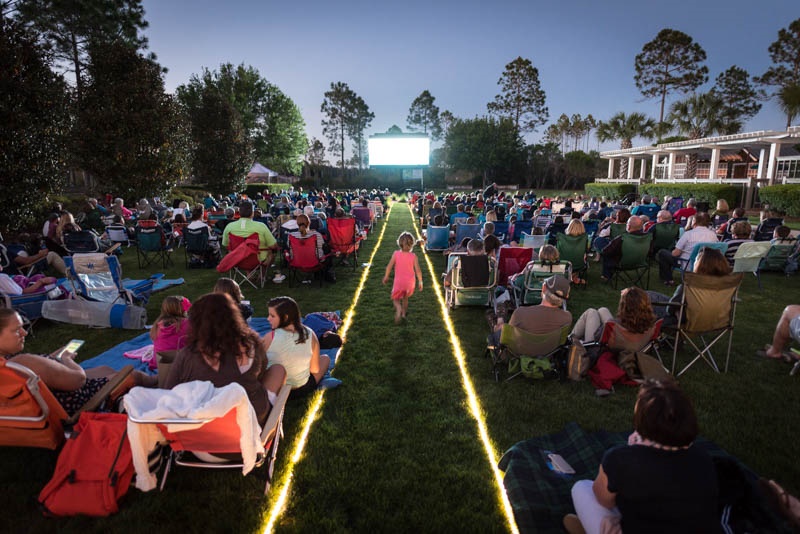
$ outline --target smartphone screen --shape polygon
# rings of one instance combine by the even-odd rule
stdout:
[[[84,343],[84,340],[74,339],[72,339],[65,348],[65,351],[73,353],[76,353]]]

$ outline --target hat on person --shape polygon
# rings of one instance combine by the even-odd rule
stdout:
[[[565,277],[558,275],[553,275],[544,280],[543,288],[544,286],[548,292],[560,298],[565,299],[569,299],[570,283]]]

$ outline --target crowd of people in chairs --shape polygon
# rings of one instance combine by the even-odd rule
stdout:
[[[416,193],[412,199],[425,232],[427,251],[440,250],[459,259],[449,261],[444,283],[446,292],[471,288],[489,293],[490,299],[474,302],[491,307],[487,314],[490,330],[487,342],[496,378],[498,364],[508,367],[509,379],[529,371],[528,377],[545,377],[550,362],[562,365],[561,375],[588,374],[599,396],[610,395],[614,381],[627,382],[631,375],[630,358],[642,383],[634,413],[635,430],[627,444],[606,451],[595,481],[579,481],[571,490],[576,513],[563,518],[567,532],[587,532],[715,530],[719,490],[711,457],[693,444],[699,429],[691,402],[666,369],[657,350],[663,344],[673,344],[673,368],[682,341],[699,353],[678,375],[702,359],[717,372],[721,369],[708,349],[726,334],[732,337],[733,319],[742,273],[771,268],[787,273],[797,270],[798,240],[780,216],[764,209],[758,225],[751,225],[742,207],[731,210],[723,198],[712,207],[692,199],[629,196],[616,202],[595,198],[538,198],[534,192],[503,193],[493,184],[483,191],[461,194]],[[616,313],[602,307],[585,309],[575,323],[567,305],[572,288],[586,284],[586,272],[592,260],[601,263],[601,281],[610,284],[625,279]],[[788,361],[798,370],[798,354],[786,349],[792,340],[800,343],[800,306],[790,305],[782,312],[772,340],[759,354],[763,357]],[[486,272],[500,272],[476,282],[476,270],[466,281],[462,263],[480,256]],[[650,264],[657,264],[659,278],[664,285],[677,286],[671,296],[648,290]],[[581,364],[572,364],[576,346],[597,350]],[[474,234],[460,240],[469,226],[480,228]],[[691,339],[709,331],[714,334],[695,342]],[[651,502],[672,502],[671,507],[653,506]],[[498,294],[511,306],[497,306]],[[643,353],[655,347],[657,359]],[[441,235],[448,237],[444,243],[432,244]],[[523,256],[528,263],[510,261]]]

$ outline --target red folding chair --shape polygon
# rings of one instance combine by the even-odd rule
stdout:
[[[509,276],[522,272],[525,267],[532,259],[534,249],[525,247],[501,247],[499,250],[498,267],[498,285],[506,286]]]
[[[318,259],[317,252],[316,235],[311,235],[304,237],[298,237],[293,235],[289,235],[289,248],[287,252],[287,262],[290,270],[289,285],[292,286],[292,280],[301,280],[301,273],[311,276],[301,281],[309,283],[315,274],[323,270],[326,266],[324,262],[326,258]],[[320,287],[322,287],[323,277],[320,275]]]
[[[358,233],[356,225],[356,219],[352,217],[345,218],[332,218],[328,219],[329,244],[331,248],[331,252],[340,258],[340,264],[348,264],[348,258],[352,263],[353,270],[356,269],[358,261],[358,251],[362,238]]]
[[[260,244],[258,234],[254,233],[246,237],[237,236],[233,234],[229,234],[229,253],[222,259],[217,267],[217,271],[221,273],[227,272],[228,276],[241,284],[247,282],[255,289],[264,286],[267,271],[272,261],[272,255],[268,254],[266,259],[262,262],[259,258]]]
[[[129,421],[135,424],[154,425],[168,443],[170,450],[159,487],[163,491],[168,475],[173,465],[188,467],[219,469],[242,469],[244,465],[240,440],[242,434],[237,422],[236,409],[231,409],[222,417],[211,419],[148,419],[129,409]],[[267,463],[267,474],[264,495],[269,492],[280,439],[283,435],[282,423],[285,405],[291,391],[291,386],[285,384],[279,392],[260,434],[260,441],[265,451],[258,453],[255,462],[255,468]],[[180,430],[181,424],[191,429]],[[126,398],[125,403],[128,408],[130,399]],[[161,390],[168,395],[170,390]]]

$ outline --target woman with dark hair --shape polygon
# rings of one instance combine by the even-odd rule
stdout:
[[[299,398],[315,390],[320,381],[328,370],[330,359],[327,355],[321,355],[317,337],[311,329],[302,324],[299,306],[290,296],[272,298],[268,303],[268,318],[272,331],[265,335],[264,342],[267,351],[268,369],[280,364],[285,369],[286,383],[292,386],[291,398]]]
[[[223,293],[210,293],[199,298],[188,311],[190,328],[186,346],[179,351],[168,375],[165,387],[170,389],[179,384],[196,380],[209,381],[217,388],[236,382],[244,388],[256,413],[259,423],[263,425],[267,418],[270,407],[285,379],[285,370],[279,365],[273,365],[267,371],[265,347],[257,333],[249,328],[231,297]]]
[[[564,519],[564,526],[569,533],[581,532],[594,533],[615,531],[606,529],[618,527],[626,534],[637,533],[718,532],[717,501],[719,491],[714,463],[707,452],[692,444],[698,434],[698,422],[691,402],[675,383],[647,380],[640,388],[634,410],[634,431],[625,444],[610,449],[604,454],[596,480],[580,480],[572,487],[572,498],[578,516],[569,513]]]
[[[650,299],[647,292],[636,286],[622,289],[619,301],[616,320],[605,306],[598,309],[588,308],[577,320],[571,334],[574,339],[578,339],[584,342],[591,342],[599,340],[605,323],[609,321],[615,321],[626,330],[632,334],[638,334],[645,338],[650,335],[650,331],[657,319],[653,312]]]
[[[99,391],[117,371],[106,366],[84,370],[74,359],[77,354],[67,351],[65,346],[49,354],[39,354],[23,353],[27,332],[23,326],[23,322],[20,316],[15,310],[8,308],[0,308],[0,356],[9,361],[21,364],[33,371],[48,387],[68,414],[72,415]],[[156,387],[156,378],[134,370],[133,375],[134,386]]]

